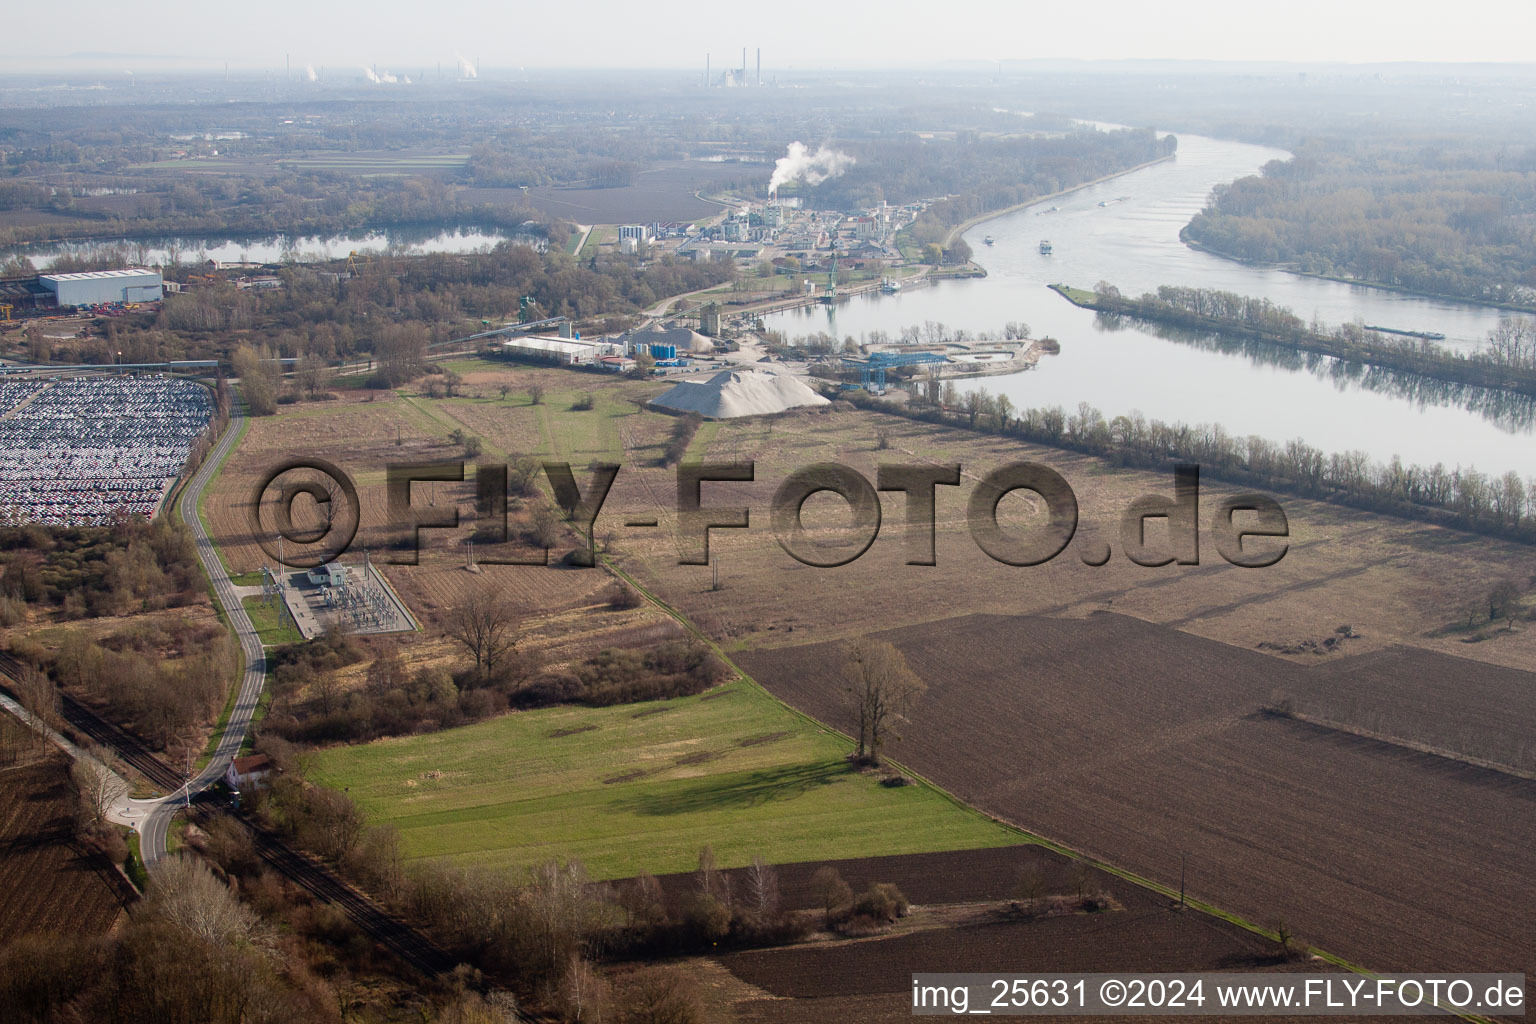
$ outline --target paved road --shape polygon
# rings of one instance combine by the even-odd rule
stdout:
[[[245,667],[236,701],[214,754],[203,770],[189,784],[193,796],[219,779],[242,746],[265,684],[265,653],[254,628],[197,513],[199,501],[225,455],[235,446],[244,417],[243,410],[237,406],[221,439],[184,490],[179,501],[180,516],[194,534],[198,556],[217,597],[237,635],[244,657]],[[151,869],[165,853],[167,828],[175,812],[186,797],[184,790],[155,803],[141,828],[141,853],[146,866]]]

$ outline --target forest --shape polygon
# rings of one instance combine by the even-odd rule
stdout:
[[[858,162],[846,173],[809,190],[817,206],[852,210],[885,202],[900,204],[935,196],[950,197],[931,204],[909,231],[917,244],[942,243],[951,227],[979,214],[999,210],[1174,153],[1178,142],[1171,135],[1160,139],[1150,130],[1099,131],[1083,128],[1060,135],[985,135],[975,132],[957,132],[952,139],[923,139],[913,134],[890,140],[864,142],[849,147]]]
[[[1261,173],[1219,187],[1183,232],[1186,240],[1236,259],[1291,265],[1302,272],[1359,281],[1415,292],[1527,308],[1536,306],[1536,147],[1406,138],[1368,142],[1315,139],[1298,146],[1293,159],[1266,163]]]
[[[381,257],[350,273],[343,262],[333,266],[292,264],[278,273],[286,287],[258,293],[239,289],[229,282],[206,283],[167,298],[154,320],[130,325],[110,322],[105,336],[70,342],[50,340],[37,329],[28,334],[28,357],[38,361],[110,362],[117,351],[128,361],[231,357],[233,331],[250,347],[283,357],[312,357],[323,364],[365,356],[380,358],[402,347],[420,353],[428,342],[445,340],[465,329],[465,320],[516,318],[522,297],[532,296],[537,316],[566,316],[600,331],[629,327],[631,315],[665,298],[727,282],[737,272],[733,264],[678,262],[666,257],[641,267],[632,259],[604,255],[579,262],[560,249],[541,253],[530,246],[505,242],[487,253],[465,256],[432,254],[416,257]],[[193,266],[169,270],[167,277],[189,276]]]

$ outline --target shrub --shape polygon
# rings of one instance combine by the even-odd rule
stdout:
[[[879,922],[888,924],[907,915],[909,908],[909,902],[896,886],[888,883],[876,883],[863,893],[856,897],[851,907],[854,917],[864,916]]]
[[[611,587],[607,593],[606,598],[610,607],[616,610],[626,610],[638,607],[644,602],[639,593],[632,587],[625,583],[620,582]]]
[[[511,695],[512,703],[521,708],[534,708],[559,703],[577,703],[589,706],[608,706],[694,695],[728,678],[731,673],[723,661],[705,646],[691,641],[671,641],[646,651],[607,649],[573,669],[546,673]]]
[[[729,933],[732,917],[731,913],[719,899],[709,893],[697,892],[686,897],[682,907],[682,925],[689,939],[698,946],[713,945]]]
[[[705,1019],[702,1001],[696,985],[687,975],[678,970],[652,968],[636,972],[622,988],[617,1003],[627,1008],[626,1024],[701,1024]]]
[[[682,458],[703,421],[702,417],[697,414],[688,414],[675,422],[661,462],[666,466],[676,465]]]

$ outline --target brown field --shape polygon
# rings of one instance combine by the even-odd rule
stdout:
[[[425,462],[463,458],[463,449],[447,437],[458,426],[485,439],[484,461],[504,459],[508,453],[547,450],[581,468],[594,457],[617,458],[621,427],[612,429],[613,450],[603,448],[601,434],[569,436],[550,411],[564,408],[571,399],[553,389],[569,385],[567,373],[512,368],[505,373],[482,370],[465,376],[469,398],[437,402],[387,391],[343,393],[339,401],[282,406],[277,416],[255,419],[204,501],[205,519],[231,573],[249,572],[269,562],[249,528],[252,489],[266,470],[295,455],[317,456],[334,463],[355,479],[364,517],[352,553],[366,549],[413,611],[430,629],[444,612],[477,586],[490,585],[501,590],[524,617],[520,629],[545,658],[554,663],[578,660],[610,646],[644,646],[682,633],[675,621],[651,605],[618,613],[606,607],[606,593],[615,581],[609,574],[559,565],[561,555],[578,544],[574,535],[552,552],[549,567],[486,564],[487,558],[528,558],[536,552],[517,544],[503,546],[475,545],[481,573],[466,573],[463,542],[473,531],[474,483],[416,485],[413,490],[417,504],[457,505],[462,511],[462,530],[424,531],[417,565],[392,565],[390,559],[406,556],[390,547],[402,534],[390,524],[386,503],[385,467],[392,462]],[[554,377],[548,404],[534,407],[523,399],[501,400],[495,386],[503,379],[520,388],[541,371]],[[616,386],[607,378],[582,375],[577,381],[597,391]],[[669,423],[657,422],[653,440],[659,450]],[[514,509],[509,526],[515,532],[522,517]]]
[[[75,802],[67,776],[67,758],[51,750],[38,761],[0,770],[0,935],[5,941],[30,933],[49,931],[82,936],[100,935],[110,930],[131,896],[131,887],[103,858],[85,854],[72,841],[72,818]]]
[[[1005,911],[1005,903],[1015,897],[1019,868],[1032,863],[1043,867],[1045,893],[1072,892],[1068,860],[1043,847],[1028,846],[831,862],[857,892],[876,881],[893,882],[914,902],[914,912],[888,935],[855,941],[822,938],[798,946],[731,953],[716,958],[739,985],[723,984],[700,970],[701,981],[741,1022],[882,1021],[910,1018],[910,985],[912,972],[1055,972],[1333,969],[1324,964],[1286,962],[1271,941],[1229,923],[1192,910],[1178,911],[1169,899],[1108,874],[1095,872],[1092,887],[1107,894],[1118,909],[1023,920]],[[781,865],[778,870],[783,905],[798,909],[815,909],[818,904],[809,880],[821,863]],[[694,883],[690,875],[660,878],[668,894],[679,895]],[[740,888],[743,872],[728,872]]]
[[[825,721],[840,721],[831,693],[838,642],[886,630],[932,687],[922,717],[893,755],[986,811],[1164,883],[1177,883],[1180,850],[1188,852],[1191,893],[1262,924],[1282,915],[1302,936],[1375,969],[1536,968],[1533,783],[1355,736],[1255,713],[1277,696],[1305,694],[1335,678],[1354,701],[1389,701],[1418,723],[1437,718],[1476,730],[1514,712],[1511,729],[1531,720],[1531,687],[1519,670],[1536,663],[1536,632],[1525,628],[1468,644],[1451,628],[1467,601],[1486,593],[1491,580],[1536,576],[1534,549],[1280,495],[1291,529],[1289,554],[1270,569],[1238,570],[1219,558],[1206,532],[1210,508],[1235,488],[1203,480],[1201,565],[1137,567],[1118,550],[1119,514],[1138,495],[1171,493],[1171,475],[1121,469],[1071,453],[849,409],[790,414],[779,418],[704,425],[689,456],[756,461],[755,482],[705,484],[706,505],[751,507],[751,529],[713,531],[722,589],[712,591],[710,567],[679,565],[675,472],[656,465],[672,419],[630,406],[658,388],[554,370],[509,371],[473,365],[473,388],[543,374],[552,391],[597,391],[612,413],[573,434],[570,417],[512,402],[387,400],[312,432],[304,420],[337,416],[301,406],[255,424],[219,491],[245,471],[239,460],[297,445],[366,471],[358,478],[368,504],[400,430],[407,451],[455,455],[445,435],[457,423],[485,437],[488,454],[525,450],[560,456],[579,468],[605,454],[625,462],[597,524],[619,566],[695,622],[780,696]],[[880,539],[858,560],[835,570],[801,566],[780,549],[767,522],[771,495],[792,470],[829,459],[851,465],[871,480],[879,462],[962,463],[963,486],[939,489],[936,567],[905,566],[903,498],[887,496]],[[981,554],[965,527],[965,501],[983,473],[1015,460],[1046,463],[1067,477],[1082,509],[1077,541],[1047,566],[1007,568]],[[594,600],[589,572],[517,568],[494,574],[555,631]],[[444,537],[422,554],[423,567],[390,571],[412,603],[441,605],[461,582],[457,547]],[[1347,623],[1358,635],[1327,655],[1259,653],[1257,645],[1324,641]],[[806,523],[819,538],[848,515],[825,495],[806,504]],[[1037,513],[1021,493],[1000,506],[1005,527],[1026,528]],[[1116,549],[1107,566],[1088,567],[1078,554],[1105,540]],[[638,517],[655,517],[658,528],[627,528]]]
[[[706,503],[751,506],[753,529],[713,531],[710,553],[719,557],[723,591],[710,592],[707,567],[679,566],[672,533],[673,473],[640,467],[628,482],[621,473],[604,515],[652,498],[666,529],[645,535],[619,531],[631,566],[710,632],[742,647],[856,635],[870,628],[923,622],[967,612],[1078,615],[1109,609],[1236,645],[1325,639],[1346,622],[1363,636],[1344,645],[1352,655],[1397,644],[1410,644],[1513,667],[1536,663],[1536,633],[1527,629],[1472,645],[1444,632],[1464,598],[1485,593],[1491,579],[1536,575],[1536,550],[1281,495],[1291,525],[1290,551],[1280,563],[1267,569],[1241,570],[1222,561],[1205,531],[1216,500],[1238,489],[1202,480],[1202,564],[1142,568],[1117,555],[1098,569],[1082,564],[1077,554],[1090,540],[1118,542],[1119,514],[1140,494],[1171,494],[1171,475],[1119,469],[1085,456],[889,417],[850,411],[721,424],[701,457],[756,460],[756,482],[705,485]],[[775,543],[768,521],[769,501],[781,481],[795,468],[826,460],[842,461],[872,479],[878,462],[959,462],[964,469],[960,488],[938,488],[937,566],[906,566],[903,497],[887,496],[879,539],[859,560],[837,569],[819,569],[798,564]],[[1045,566],[1015,568],[995,563],[978,549],[965,526],[965,503],[975,482],[988,470],[1013,461],[1040,462],[1059,471],[1073,487],[1082,513],[1077,536],[1070,548]],[[1004,521],[1027,526],[1031,512],[1022,496],[1010,496],[1001,505]],[[814,498],[806,505],[808,525],[818,501],[834,506],[830,521],[847,521],[837,499]],[[876,450],[875,430],[886,432],[890,450]]]
[[[1377,735],[1528,772],[1536,771],[1536,698],[1532,673],[1405,647],[1396,648],[1332,662],[1307,673],[1292,696],[1296,709],[1314,720],[1364,730]]]
[[[549,186],[530,188],[526,194],[516,188],[466,188],[455,194],[460,206],[493,205],[530,205],[549,216],[584,224],[617,224],[633,222],[692,221],[722,213],[723,206],[702,200],[694,194],[738,182],[767,181],[772,171],[771,165],[741,164],[714,164],[697,161],[667,162],[638,173],[632,185],[620,188],[595,189]]]
[[[1282,920],[1313,943],[1374,969],[1536,970],[1536,848],[1531,824],[1536,783],[1257,712],[1273,690],[1306,685],[1311,670],[1119,615],[1103,614],[1080,620],[974,615],[876,634],[898,645],[930,687],[919,717],[890,748],[891,756],[988,812],[1165,884],[1177,884],[1181,851],[1187,852],[1190,894],[1260,923]],[[841,721],[834,644],[760,650],[738,657],[743,667],[782,698],[824,720]],[[1416,676],[1417,697],[1453,715],[1460,699],[1432,669]],[[1501,697],[1517,719],[1529,715],[1536,700],[1536,678],[1527,675]]]

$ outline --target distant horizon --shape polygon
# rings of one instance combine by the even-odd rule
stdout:
[[[841,4],[783,0],[768,12],[721,7],[698,0],[670,0],[664,6],[589,0],[514,9],[484,0],[444,0],[426,11],[403,0],[326,4],[273,0],[254,12],[167,0],[151,19],[125,18],[120,5],[102,0],[72,0],[61,13],[75,26],[110,26],[111,50],[54,47],[51,54],[8,53],[10,69],[47,72],[50,64],[76,60],[221,69],[272,70],[313,65],[372,67],[408,73],[464,62],[492,68],[702,70],[708,53],[719,70],[734,66],[745,46],[751,67],[760,48],[766,71],[941,67],[958,62],[982,66],[1021,61],[1148,61],[1371,66],[1387,64],[1520,65],[1532,61],[1529,40],[1536,35],[1536,5],[1494,0],[1463,0],[1449,18],[1443,5],[1426,0],[1300,0],[1277,12],[1246,10],[1221,0],[1177,0],[1157,6],[1130,0],[1102,0],[1089,12],[1034,11],[1003,0],[977,0],[950,13],[891,1],[850,0]]]
[[[393,84],[421,84],[441,80],[473,80],[477,76],[498,77],[522,73],[568,73],[600,76],[649,75],[703,76],[705,65],[668,65],[494,64],[482,60],[475,68],[477,75],[460,79],[456,60],[363,61],[344,59],[269,64],[256,61],[210,61],[205,58],[96,51],[32,56],[29,63],[0,72],[0,81],[20,78],[45,79],[76,75],[162,74],[167,75],[223,75],[269,78],[275,74],[302,81],[307,66],[333,79],[365,78],[369,69],[401,75],[427,75],[424,80]],[[1437,59],[1316,60],[1135,57],[1040,57],[987,60],[958,58],[880,62],[851,60],[826,64],[767,64],[766,55],[762,73],[765,86],[777,75],[874,74],[885,72],[915,72],[996,74],[1023,71],[1070,70],[1084,72],[1276,72],[1317,71],[1341,73],[1389,70],[1408,72],[1441,73],[1452,70],[1500,72],[1536,70],[1536,58],[1475,60]],[[713,78],[741,65],[737,54],[710,55]],[[754,55],[749,51],[748,78],[756,74]]]

